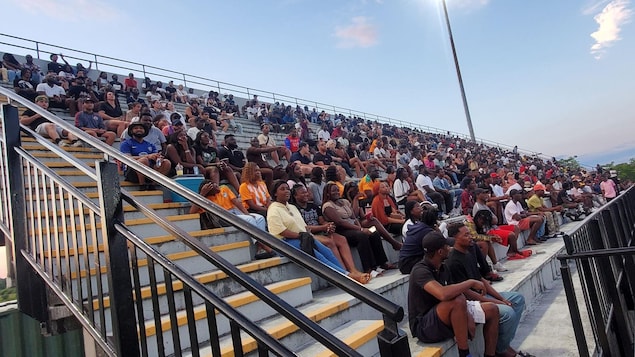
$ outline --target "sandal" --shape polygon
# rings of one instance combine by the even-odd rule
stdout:
[[[485,275],[485,279],[490,281],[491,282],[498,282],[503,280],[503,277],[499,275],[494,273],[491,273],[486,276]]]
[[[518,351],[517,352],[516,356],[527,357],[536,357],[536,356],[531,354],[527,352],[521,351],[520,350]]]
[[[510,256],[507,256],[507,260],[519,260],[524,259],[527,257],[519,253]]]

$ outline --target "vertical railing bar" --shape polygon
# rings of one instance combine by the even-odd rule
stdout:
[[[99,303],[98,309],[100,325],[100,330],[103,337],[107,338],[106,332],[105,315],[103,299],[103,285],[101,269],[102,265],[100,258],[100,253],[98,236],[97,221],[95,217],[95,212],[89,210],[90,223],[91,230],[90,232],[92,240],[92,245],[95,269],[95,274],[97,289],[97,299]]]
[[[220,342],[218,337],[217,315],[214,306],[210,302],[206,301],[206,310],[208,327],[210,340],[210,344],[212,356],[221,356]]]
[[[81,216],[80,217],[80,228],[82,248],[83,253],[84,269],[86,277],[87,289],[87,300],[89,303],[87,304],[88,308],[89,315],[94,326],[96,326],[96,318],[95,313],[92,302],[93,298],[93,286],[91,270],[90,257],[88,246],[88,236],[86,232],[86,221],[89,217]],[[81,200],[77,200],[78,204],[78,208],[83,212],[84,208],[84,205]],[[69,197],[74,198],[74,197],[69,191]],[[79,275],[81,278],[81,268],[79,271]]]
[[[62,185],[59,185],[58,195],[59,199],[57,197],[55,201],[59,200],[61,216],[62,228],[63,232],[62,233],[64,245],[65,256],[64,260],[65,264],[65,272],[66,277],[62,279],[62,284],[67,284],[67,288],[66,291],[70,298],[73,299],[73,292],[71,278],[71,255],[69,240],[72,239],[69,235],[69,230],[65,222],[71,218],[67,216],[65,208],[66,208],[65,200],[63,196],[64,191]],[[69,211],[70,215],[74,218],[74,212],[72,206]],[[81,299],[80,302],[81,305]]]
[[[36,203],[40,201],[34,198],[34,189],[31,174],[31,172],[34,168],[29,161],[26,161],[27,167],[27,173],[25,181],[27,182],[28,191],[28,204],[27,208],[30,207],[31,211],[30,213],[31,217],[29,220],[30,235],[30,241],[29,252],[32,256],[36,257],[37,245],[37,238],[35,226],[36,217],[37,213],[35,207]],[[39,187],[36,189],[39,190]]]
[[[47,185],[50,184],[44,171],[41,171],[43,185],[44,195],[44,200],[43,204],[44,212],[44,218],[46,230],[46,235],[45,233],[47,248],[46,246],[47,254],[43,255],[43,259],[49,258],[46,265],[48,266],[48,273],[54,276],[53,265],[54,260],[52,254],[52,232],[50,223],[49,200],[49,196],[47,188]]]
[[[72,243],[72,246],[74,253],[72,257],[75,263],[75,268],[77,279],[77,289],[76,289],[79,303],[83,303],[84,297],[82,283],[80,260],[80,254],[79,247],[77,243],[77,239],[78,235],[76,224],[76,219],[74,214],[71,214],[70,218],[70,222],[71,236],[69,237]],[[68,196],[68,200],[71,212],[73,211],[75,206],[75,202],[72,196],[69,191]],[[69,279],[71,279],[69,284],[72,285],[72,268],[69,267]],[[92,307],[92,299],[89,293],[87,297],[87,301]],[[79,217],[84,217],[83,211],[78,207]],[[63,200],[64,196],[61,192],[60,194]],[[71,261],[71,257],[69,257],[68,261]]]
[[[142,293],[139,272],[138,260],[136,252],[137,248],[133,245],[130,245],[129,250],[132,268],[132,273],[134,284],[134,293],[135,303],[137,307],[137,317],[141,348],[141,356],[148,356],[148,352],[147,339],[145,325],[145,319]]]
[[[581,318],[580,309],[579,309],[569,265],[567,260],[560,260],[561,266],[560,268],[562,280],[572,321],[573,328],[578,348],[579,354],[582,357],[588,357],[589,353],[587,345]]]
[[[236,322],[232,320],[229,321],[231,334],[233,348],[234,350],[234,357],[243,357],[244,355],[242,344],[242,339],[240,331],[240,328]]]
[[[185,300],[185,306],[187,318],[188,331],[190,340],[190,344],[191,350],[193,357],[200,357],[200,351],[198,345],[198,338],[196,324],[196,318],[194,312],[194,307],[192,295],[192,292],[189,286],[183,285],[183,292]]]
[[[182,356],[182,349],[180,341],[180,336],[179,332],[178,319],[176,311],[174,293],[173,289],[172,276],[169,271],[165,268],[163,268],[164,279],[164,283],[166,288],[166,293],[165,295],[168,301],[168,308],[170,319],[171,329],[171,333],[174,347],[175,355],[178,357]]]
[[[51,255],[50,259],[54,259],[55,265],[57,272],[58,278],[62,288],[64,291],[63,280],[63,273],[61,267],[61,254],[62,248],[60,245],[60,236],[57,212],[56,185],[55,181],[50,177],[50,189],[49,187],[51,197],[50,202],[52,212],[53,222],[53,234],[50,236],[54,239],[53,244],[55,251],[55,258]],[[51,276],[55,276],[53,273]],[[64,227],[65,232],[65,224]]]
[[[156,274],[154,267],[154,261],[150,256],[146,256],[147,263],[147,267],[149,276],[151,292],[151,297],[153,309],[153,315],[155,326],[155,331],[157,348],[160,357],[165,357],[164,344],[164,340],[162,324],[161,317],[161,312],[158,301],[158,296]]]

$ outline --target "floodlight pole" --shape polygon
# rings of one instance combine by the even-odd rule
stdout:
[[[449,17],[446,4],[446,0],[442,0],[442,3],[446,22],[455,65],[457,75],[459,84],[465,113],[469,131],[470,137],[472,142],[476,141],[469,110],[465,92],[460,69],[457,55],[453,38]]]

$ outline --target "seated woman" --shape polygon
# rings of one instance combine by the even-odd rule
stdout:
[[[130,122],[126,122],[118,100],[114,91],[109,90],[105,94],[105,101],[100,104],[98,111],[104,122],[108,130],[116,132],[118,138],[121,136],[128,126]]]
[[[181,131],[173,134],[168,138],[168,145],[166,151],[166,156],[172,164],[172,169],[169,176],[172,176],[176,175],[176,166],[180,164],[183,168],[184,174],[191,174],[195,173],[194,167],[198,168],[200,174],[205,172],[205,167],[196,163],[196,152],[190,144],[187,135],[185,131]]]
[[[325,171],[325,178],[327,183],[333,183],[339,188],[340,192],[340,196],[343,197],[344,193],[344,187],[345,177],[343,173],[339,170],[337,166],[331,164]]]
[[[420,202],[426,201],[424,193],[417,189],[415,185],[413,185],[411,180],[409,179],[408,172],[405,168],[401,167],[396,170],[396,177],[394,181],[392,186],[395,199],[398,205],[403,205],[409,200],[414,200]]]
[[[257,137],[253,137],[250,141],[251,146],[246,151],[246,157],[248,162],[253,162],[257,164],[261,171],[262,176],[268,187],[271,187],[274,180],[287,178],[287,175],[281,166],[272,167],[263,157],[263,154],[270,153],[276,149],[276,147],[268,146],[262,148]]]
[[[427,201],[420,203],[413,200],[408,200],[405,206],[405,216],[408,219],[404,225],[402,233],[403,233],[404,241],[402,248],[399,253],[399,270],[404,274],[410,274],[413,266],[423,258],[424,254],[422,244],[422,240],[425,235],[436,229],[437,223],[437,211],[435,207]]]
[[[204,180],[199,187],[199,193],[225,210],[255,226],[264,231],[266,231],[266,221],[264,216],[254,213],[249,213],[242,204],[231,189],[225,185],[220,186],[216,183],[210,180]],[[207,212],[200,207],[192,203],[189,214]]]
[[[394,199],[390,194],[390,188],[387,182],[382,182],[376,187],[371,207],[372,213],[389,232],[396,235],[400,235],[405,221],[404,215],[398,210],[397,205]]]
[[[322,209],[325,218],[335,224],[337,233],[345,236],[349,245],[357,247],[364,272],[370,272],[374,270],[378,267],[382,269],[393,269],[397,267],[389,263],[383,248],[379,232],[366,228],[362,227],[354,212],[353,208],[348,200],[340,198],[339,189],[334,183],[328,183],[325,188],[323,196],[324,201]]]
[[[265,183],[262,179],[260,168],[254,162],[247,162],[243,168],[241,180],[242,182],[239,188],[239,193],[244,207],[251,213],[257,213],[265,215],[271,202],[271,197],[268,191]]]
[[[334,155],[342,159],[342,163],[346,163],[350,168],[355,168],[356,177],[359,178],[363,177],[362,173],[363,171],[365,176],[366,173],[365,168],[361,161],[356,157],[350,157],[346,149],[342,145],[338,140],[335,145],[334,151]],[[352,171],[350,175],[352,177]]]
[[[360,222],[363,227],[369,228],[374,227],[384,240],[391,244],[392,248],[395,250],[401,250],[402,243],[397,241],[393,236],[377,218],[372,214],[371,207],[369,206],[365,208],[360,205],[362,194],[359,190],[357,183],[353,182],[348,182],[344,188],[344,198],[350,202],[356,217]]]
[[[282,238],[286,243],[300,250],[301,235],[306,233],[311,234],[302,216],[296,207],[288,203],[290,196],[290,190],[286,182],[279,180],[274,183],[272,190],[272,195],[274,199],[267,212],[267,219],[269,232],[278,238]],[[316,259],[335,270],[363,284],[367,283],[370,280],[368,274],[363,274],[359,272],[347,272],[341,265],[330,249],[325,246],[312,236],[311,237],[314,241],[314,247],[313,254]]]
[[[294,187],[297,183],[308,189],[308,185],[305,178],[300,165],[294,162],[287,166],[286,170],[287,176],[287,183],[289,187]],[[309,192],[309,200],[312,201],[313,199],[311,192]]]
[[[197,135],[193,147],[196,153],[196,162],[205,168],[205,176],[218,184],[221,177],[225,178],[233,186],[236,191],[240,189],[240,184],[233,170],[224,162],[219,160],[217,155],[217,151],[213,144],[212,145],[210,134],[204,131],[200,131]]]
[[[354,264],[350,248],[345,237],[339,234],[335,233],[335,225],[326,221],[323,216],[320,206],[309,202],[307,189],[301,185],[297,184],[292,188],[291,198],[293,203],[298,209],[304,220],[307,225],[307,230],[314,234],[315,238],[331,250],[341,265],[345,267],[348,271],[357,276],[364,276],[362,283],[367,283],[370,279],[370,275],[359,272]]]

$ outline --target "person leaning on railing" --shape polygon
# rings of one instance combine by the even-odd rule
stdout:
[[[38,134],[51,139],[57,144],[62,147],[70,145],[61,139],[66,138],[71,142],[73,146],[81,145],[81,144],[76,137],[66,130],[59,127],[44,117],[30,109],[26,109],[20,117],[20,123],[24,125],[28,125],[32,130]],[[40,95],[35,98],[35,103],[43,109],[48,111],[49,100],[47,96],[43,95]]]

